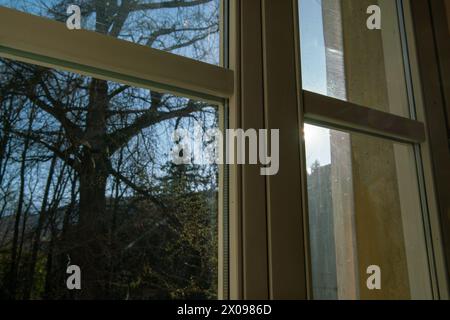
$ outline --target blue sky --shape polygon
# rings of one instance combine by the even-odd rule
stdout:
[[[301,53],[302,67],[302,84],[304,89],[310,91],[326,95],[327,91],[326,62],[323,26],[321,0],[299,0],[300,18]],[[318,160],[323,165],[331,163],[329,130],[324,128],[310,125],[305,125],[306,156],[307,160],[307,167],[310,168],[314,161]]]

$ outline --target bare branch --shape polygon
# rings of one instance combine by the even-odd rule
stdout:
[[[12,129],[12,133],[20,137],[29,139],[36,143],[40,144],[46,148],[51,152],[52,152],[57,156],[63,161],[73,168],[73,169],[78,170],[78,166],[76,161],[74,159],[70,159],[69,156],[72,153],[68,150],[60,150],[59,147],[53,145],[49,143],[44,141],[39,135],[31,133],[27,133],[19,131],[13,130]]]
[[[207,3],[213,1],[211,0],[194,0],[190,1],[180,0],[173,0],[171,1],[165,1],[150,3],[138,4],[133,7],[134,12],[135,11],[140,10],[151,10],[160,9],[171,8],[190,7],[199,5]]]
[[[190,100],[185,108],[175,110],[167,112],[160,112],[156,111],[152,108],[147,111],[130,125],[124,128],[118,130],[108,135],[109,148],[110,154],[112,154],[127,143],[142,130],[152,126],[163,121],[187,116],[192,113],[201,111],[205,105],[196,103]]]
[[[28,93],[27,96],[30,100],[34,104],[41,109],[51,115],[57,120],[59,121],[65,130],[69,139],[70,139],[73,144],[75,141],[79,141],[83,139],[83,133],[81,129],[72,122],[65,116],[65,112],[63,109],[52,107],[48,105],[43,101],[37,97],[34,93]]]
[[[138,186],[133,182],[129,179],[119,172],[113,169],[111,165],[109,165],[109,173],[117,179],[121,181],[131,188],[139,194],[147,198],[153,202],[153,203],[165,211],[166,207],[163,202],[162,202],[152,195],[149,191],[142,188]]]

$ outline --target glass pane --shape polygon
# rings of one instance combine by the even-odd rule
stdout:
[[[0,0],[0,5],[55,20],[65,23],[72,14],[67,14],[68,6],[73,5],[78,5],[81,11],[81,28],[91,30],[117,38],[158,49],[167,51],[205,62],[218,65],[220,61],[220,37],[219,32],[220,0],[192,1],[106,0],[76,0],[72,1],[58,0]]]
[[[396,1],[388,0],[344,0],[299,0],[302,71],[303,89],[310,91],[405,117],[410,117],[406,84],[398,15]],[[380,10],[381,29],[368,29],[367,22],[372,22],[371,17],[377,17],[367,13],[369,6],[377,5]]]
[[[218,128],[218,107],[194,100],[18,62],[1,58],[0,65],[0,211],[0,296],[4,298],[29,299],[215,299],[218,295],[218,165],[200,161],[193,164],[175,165],[173,154],[178,142],[173,135],[175,129],[199,130],[201,143],[208,145],[202,134],[204,130]],[[81,290],[68,290],[66,269],[70,264],[81,268]]]
[[[413,147],[412,145],[401,144],[365,135],[349,133],[306,125],[305,130],[308,182],[309,220],[313,297],[318,299],[432,299],[429,268],[425,238],[423,220]],[[377,265],[380,269],[380,289],[374,289],[366,283],[377,284],[368,278],[374,273],[369,268]]]

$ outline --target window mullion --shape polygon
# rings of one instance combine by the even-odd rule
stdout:
[[[90,31],[83,30],[71,31],[62,23],[35,16],[0,6],[0,56],[21,61],[64,70],[103,79],[116,81],[146,88],[162,89],[167,92],[189,96],[201,97],[205,100],[217,100],[217,98],[229,98],[233,92],[233,71],[159,50],[127,42]]]
[[[264,69],[264,96],[266,129],[280,129],[280,170],[277,175],[267,177],[267,202],[268,224],[270,299],[307,299],[306,251],[305,249],[303,208],[306,201],[302,197],[302,187],[301,136],[299,130],[299,122],[296,60],[295,53],[295,23],[294,2],[288,1],[262,0]]]
[[[423,123],[381,111],[357,105],[349,102],[310,92],[304,90],[304,98],[305,116],[308,121],[336,128],[344,129],[382,136],[390,139],[416,143],[421,143],[425,141],[425,129]]]

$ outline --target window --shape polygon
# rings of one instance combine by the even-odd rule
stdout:
[[[78,2],[85,17],[83,28],[99,32],[68,30],[65,24],[66,1],[0,1],[0,12],[3,34],[0,46],[1,166],[0,259],[0,293],[3,299],[215,299],[228,297],[227,252],[226,171],[223,167],[201,159],[178,163],[173,159],[182,156],[177,150],[181,138],[175,134],[184,131],[196,138],[190,142],[212,150],[218,149],[204,133],[211,129],[224,129],[226,116],[225,104],[233,89],[233,72],[219,66],[220,56],[221,2],[212,0],[191,2],[165,8],[153,8],[156,2],[100,1]],[[73,264],[82,271],[82,291],[70,290],[65,269]],[[57,22],[33,15],[49,17]],[[6,7],[22,10],[25,14]]]
[[[297,2],[287,1],[233,1],[237,15],[235,42],[237,82],[237,113],[230,118],[235,125],[280,130],[280,169],[277,175],[261,179],[254,173],[258,169],[245,166],[234,176],[234,204],[239,214],[234,221],[241,232],[230,238],[242,257],[234,281],[242,286],[240,296],[249,299],[321,299],[384,299],[446,297],[446,271],[441,242],[439,219],[428,158],[429,148],[423,114],[420,78],[417,74],[414,36],[410,12],[410,1],[377,1],[301,0]],[[375,4],[382,10],[382,30],[369,30],[366,23],[368,6]],[[382,290],[369,290],[367,270],[372,264],[381,268]],[[344,233],[342,226],[331,220],[335,217],[355,219],[354,229]],[[388,210],[377,202],[377,193],[386,194],[392,205]],[[355,258],[345,268],[342,263],[348,248],[354,248]],[[385,178],[382,168],[391,174],[390,186],[381,190],[378,184]],[[329,177],[333,173],[347,178],[336,182]],[[382,222],[392,219],[397,225],[386,227]],[[395,235],[384,235],[384,230],[394,230]],[[365,211],[371,211],[366,221],[362,221]],[[343,191],[340,183],[352,189]],[[373,254],[364,247],[373,246]],[[420,274],[412,281],[413,272]],[[321,164],[312,165],[317,158]],[[313,205],[308,209],[308,198]],[[400,287],[392,289],[393,282]]]
[[[413,146],[389,141],[360,134],[351,134],[336,130],[330,130],[316,126],[306,125],[306,155],[308,166],[308,194],[313,296],[318,299],[431,299],[430,272],[428,261],[419,183],[417,177]],[[379,266],[382,271],[381,285],[382,291],[370,291],[366,286],[367,270],[372,265]]]
[[[355,0],[345,1],[326,0],[322,1],[300,0],[300,21],[302,56],[302,67],[303,89],[368,107],[406,117],[410,117],[405,76],[404,60],[400,24],[397,5],[396,1],[359,1]],[[378,30],[371,30],[366,26],[368,17],[367,10],[374,2],[378,5],[382,13],[382,28]]]
[[[448,154],[443,108],[444,92],[436,49],[431,10],[443,13],[443,4],[430,6],[427,1],[397,0],[310,0],[288,1],[196,0],[82,1],[0,0],[0,76],[1,132],[0,137],[1,211],[0,237],[1,291],[13,298],[76,298],[153,299],[160,298],[303,299],[448,298],[446,258],[450,257],[448,229],[447,172]],[[273,176],[261,176],[261,164],[175,164],[169,158],[186,157],[178,149],[183,139],[171,136],[176,128],[193,135],[186,145],[216,148],[206,129],[277,130],[279,150],[279,171]],[[51,271],[57,276],[66,263],[88,270],[86,291],[65,290],[67,277],[46,281]],[[369,290],[367,269],[380,266],[382,289]],[[366,27],[372,4],[381,10],[381,30]],[[70,30],[66,24],[76,17],[79,6],[82,30]],[[415,33],[415,24],[424,28]]]
[[[206,103],[120,84],[3,59],[0,66],[2,70],[2,133],[1,216],[2,279],[7,278],[11,283],[3,283],[2,287],[8,290],[7,294],[22,297],[58,299],[71,297],[69,291],[63,286],[67,263],[74,262],[83,270],[83,298],[142,299],[217,298],[217,284],[218,167],[214,165],[175,165],[171,156],[172,134],[177,129],[192,130],[195,119],[204,125],[203,130],[219,127],[218,108]]]
[[[64,23],[76,12],[68,9],[70,5],[77,5],[80,9],[81,29],[90,30],[112,37],[132,42],[141,45],[170,52],[205,62],[218,65],[220,61],[220,36],[219,32],[220,24],[220,1],[216,0],[183,2],[178,4],[171,2],[157,2],[144,0],[136,1],[99,0],[87,1],[82,0],[69,2],[58,0],[45,1],[41,0],[0,0],[0,5]]]
[[[429,200],[423,179],[422,147],[425,140],[424,123],[416,121],[419,105],[415,103],[418,92],[414,91],[410,56],[413,52],[407,44],[414,41],[408,37],[408,24],[404,13],[409,6],[407,1],[375,1],[382,14],[382,29],[369,29],[366,24],[373,1],[339,1],[325,0],[317,1],[299,0],[299,15],[301,68],[306,164],[305,174],[307,187],[308,208],[307,212],[310,255],[310,296],[317,299],[430,299],[438,296],[436,260],[440,259],[433,247]],[[381,271],[381,288],[370,288],[367,282],[374,266]]]

